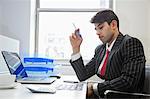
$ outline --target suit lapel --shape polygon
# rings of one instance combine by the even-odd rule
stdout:
[[[123,39],[123,35],[120,33],[117,38],[112,48],[109,56],[109,59],[110,61],[114,53],[118,48],[120,44]]]
[[[106,75],[108,71],[111,65],[110,65],[112,58],[113,54],[114,55],[122,41],[124,37],[123,34],[119,33],[119,34],[111,50],[108,61],[107,66],[106,73]]]

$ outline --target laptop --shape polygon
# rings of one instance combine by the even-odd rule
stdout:
[[[16,75],[16,81],[22,83],[38,84],[50,84],[54,82],[57,78],[49,77],[47,77],[43,76],[45,77],[39,76],[28,76],[28,74],[27,74],[25,69],[18,54],[16,53],[6,51],[2,51],[2,54],[4,58],[9,70],[12,75]]]

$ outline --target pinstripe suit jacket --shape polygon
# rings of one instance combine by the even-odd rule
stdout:
[[[114,90],[132,92],[141,92],[142,90],[143,85],[145,76],[145,61],[146,63],[143,47],[141,43],[138,39],[129,36],[125,36],[120,33],[117,38],[115,42],[109,55],[109,59],[107,64],[106,71],[104,79],[105,79],[105,82],[101,83],[98,83],[98,89],[99,95],[103,95],[104,91],[107,90]],[[101,62],[104,56],[106,48],[106,44],[102,44],[96,48],[94,57],[90,60],[91,61],[84,66],[84,65],[82,58],[83,57],[81,57],[75,61],[72,62],[70,59],[70,62],[76,73],[76,74],[80,81],[83,81],[96,74],[100,77],[100,76],[97,72]]]

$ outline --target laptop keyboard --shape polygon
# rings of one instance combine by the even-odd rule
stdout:
[[[74,90],[81,91],[83,88],[83,83],[75,83],[71,84],[62,84],[56,87],[57,90]]]

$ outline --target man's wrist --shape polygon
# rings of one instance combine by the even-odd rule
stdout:
[[[73,54],[75,54],[80,52],[80,48],[73,48]]]

